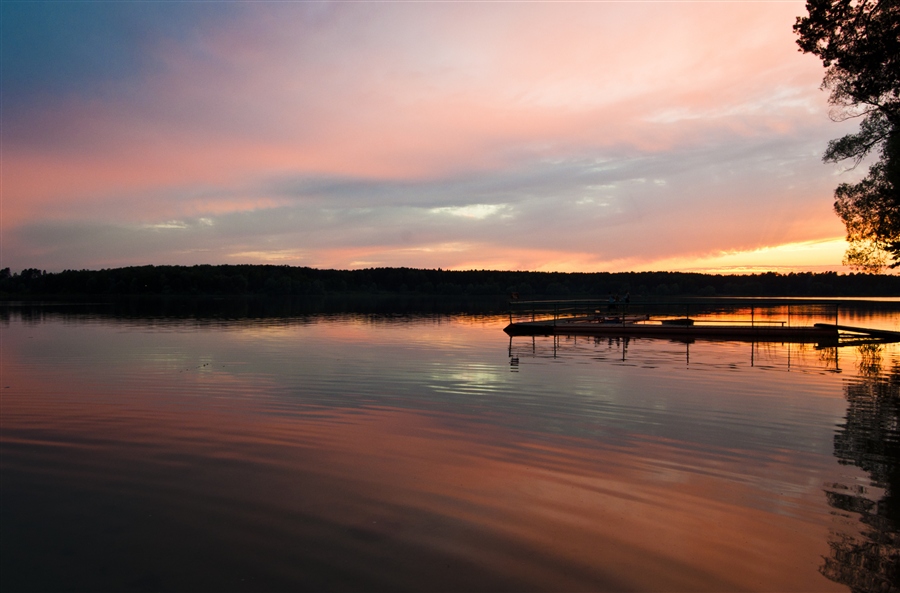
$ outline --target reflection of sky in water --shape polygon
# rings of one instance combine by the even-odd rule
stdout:
[[[623,590],[841,590],[819,573],[834,523],[825,489],[834,484],[868,484],[865,472],[835,460],[833,439],[848,410],[847,387],[875,356],[850,347],[834,355],[808,346],[632,340],[625,342],[579,338],[506,338],[502,318],[405,318],[330,317],[297,323],[146,324],[94,319],[22,323],[14,318],[3,330],[3,572],[8,583],[81,584],[88,588],[280,589],[302,587],[348,589]],[[880,370],[900,366],[900,349],[890,344],[877,352]]]

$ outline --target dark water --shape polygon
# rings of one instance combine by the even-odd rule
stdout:
[[[318,314],[272,317],[177,318],[53,312],[8,309],[2,327],[0,582],[3,590],[272,590],[830,591],[890,591],[900,587],[900,344],[870,344],[818,349],[814,345],[533,337],[508,339],[503,316]],[[846,312],[853,323],[900,330],[900,312],[885,305]]]

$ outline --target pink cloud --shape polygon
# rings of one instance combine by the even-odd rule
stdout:
[[[55,112],[34,111],[26,121],[15,122],[4,148],[4,227],[85,218],[128,224],[283,207],[291,202],[263,187],[268,179],[333,177],[377,181],[441,183],[443,179],[490,174],[520,175],[535,163],[665,155],[739,142],[828,135],[820,64],[796,52],[790,26],[804,7],[801,2],[766,4],[342,4],[313,14],[306,6],[260,6],[253,18],[222,29],[201,30],[190,45],[160,45],[156,49],[164,66],[132,88],[107,88],[102,101],[63,101]],[[800,195],[804,204],[820,199],[815,193],[826,187],[822,210],[801,221],[792,207],[755,214],[745,187],[718,197],[693,195],[689,173],[656,207],[664,214],[644,221],[655,226],[674,220],[690,225],[701,215],[717,222],[699,233],[677,236],[640,225],[624,232],[664,237],[657,249],[695,253],[809,239],[817,233],[833,233],[826,186],[803,178],[799,193],[784,183],[768,183],[769,194]],[[559,229],[563,252],[541,249],[538,256],[512,244],[513,253],[493,259],[500,265],[518,260],[530,268],[589,264],[581,255],[594,249],[587,237]],[[425,265],[434,258],[424,248],[405,264]],[[366,255],[343,259],[328,259],[343,268]],[[696,188],[711,184],[697,172]],[[244,245],[239,252],[264,252]],[[755,229],[743,228],[756,216]],[[610,237],[626,236],[613,227]],[[384,206],[373,197],[372,209]]]

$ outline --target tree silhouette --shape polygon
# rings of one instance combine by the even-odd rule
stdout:
[[[827,70],[821,88],[831,90],[832,118],[838,120],[859,117],[863,118],[858,132],[830,142],[822,160],[828,162],[852,161],[855,166],[873,151],[878,157],[865,178],[856,184],[842,183],[835,191],[835,210],[845,224],[850,245],[844,263],[860,269],[876,272],[886,265],[900,266],[900,2],[896,0],[807,0],[808,17],[798,17],[794,27],[801,51],[819,56]]]

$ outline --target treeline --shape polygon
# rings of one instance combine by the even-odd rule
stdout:
[[[722,275],[674,272],[574,273],[497,271],[452,271],[403,268],[377,268],[357,270],[323,270],[305,267],[262,265],[197,265],[193,266],[144,266],[97,270],[67,270],[54,274],[30,268],[14,274],[9,268],[0,270],[0,296],[7,299],[86,295],[289,295],[368,294],[394,294],[468,296],[517,294],[519,298],[604,298],[609,295],[630,293],[632,297],[701,296],[900,296],[900,276],[868,274],[807,273],[735,275]]]

